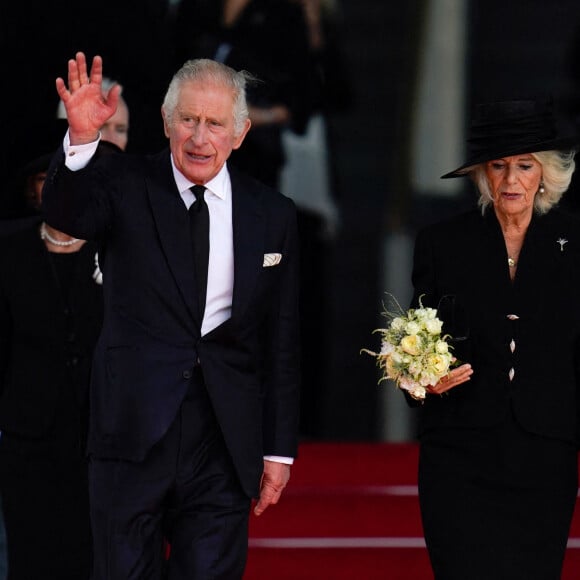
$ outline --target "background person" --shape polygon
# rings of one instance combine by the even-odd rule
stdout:
[[[88,386],[92,354],[102,320],[102,277],[103,248],[96,243],[74,238],[42,222],[42,190],[53,152],[36,155],[19,172],[19,184],[26,209],[0,222],[0,235],[8,249],[0,253],[4,273],[0,282],[0,325],[5,331],[0,339],[2,363],[0,381],[0,430],[4,431],[5,441],[0,440],[0,490],[5,489],[8,502],[6,524],[9,547],[10,579],[52,578],[81,580],[89,577],[91,565],[91,544],[89,518],[86,443],[88,415]],[[97,157],[122,151],[127,147],[129,111],[126,102],[120,97],[116,112],[100,129],[102,137],[96,153]],[[57,112],[57,119],[42,125],[44,134],[61,137],[66,125]],[[110,89],[115,82],[108,80],[106,84]],[[32,374],[27,365],[34,365]]]
[[[332,336],[330,317],[332,308],[329,293],[332,286],[331,274],[335,248],[341,228],[337,201],[339,194],[335,176],[335,161],[332,135],[335,121],[353,111],[354,102],[353,85],[344,55],[342,43],[344,39],[342,13],[336,0],[291,0],[302,9],[308,33],[310,67],[315,69],[317,91],[312,94],[311,110],[304,130],[299,132],[288,125],[282,128],[282,141],[284,161],[280,174],[280,191],[291,196],[297,207],[300,245],[308,250],[301,253],[301,294],[300,298],[302,359],[301,424],[302,439],[321,437],[324,430],[323,412],[325,396],[334,390],[334,385],[329,385],[330,369],[329,357],[312,357],[312,352],[329,352]]]
[[[21,219],[9,234],[7,224],[3,224],[0,254],[0,486],[5,523],[9,580],[30,580],[34,578],[56,578],[64,580],[88,580],[91,567],[91,543],[89,518],[86,446],[89,377],[93,350],[102,322],[102,287],[98,278],[97,243],[74,238],[47,225],[39,212],[36,218]],[[48,158],[44,155],[29,164],[24,176],[33,177],[37,187],[38,175],[48,170]]]
[[[247,96],[252,127],[245,139],[244,146],[232,152],[230,162],[243,171],[276,189],[280,189],[280,173],[286,160],[281,135],[286,127],[299,134],[303,134],[320,91],[320,83],[314,55],[309,42],[308,29],[302,7],[292,0],[191,0],[179,4],[177,8],[175,39],[175,56],[179,64],[190,58],[210,58],[223,62],[237,70],[248,70],[258,81],[249,84]]]
[[[91,162],[100,127],[116,108],[120,88],[114,86],[105,99],[101,92],[102,60],[95,56],[89,77],[83,52],[68,62],[68,87],[59,77],[56,88],[66,107],[69,131],[45,182],[43,200],[50,224],[82,237],[103,239],[108,254],[104,265],[105,317],[93,364],[89,442],[91,515],[94,541],[94,579],[161,578],[164,566],[163,538],[171,544],[168,578],[242,578],[247,555],[248,519],[252,497],[259,498],[253,511],[258,515],[277,501],[289,478],[297,448],[299,412],[298,249],[295,206],[288,198],[227,166],[231,151],[240,147],[249,128],[244,88],[247,76],[212,60],[190,60],[176,73],[165,96],[162,112],[169,148],[153,156],[110,155]],[[199,265],[198,210],[203,217],[206,205],[209,219],[209,266]],[[195,284],[207,274],[207,283]]]
[[[560,138],[550,101],[517,100],[479,105],[472,123],[469,160],[444,178],[471,176],[479,192],[479,208],[423,229],[417,236],[412,277],[416,302],[425,293],[424,304],[439,308],[445,331],[454,337],[455,355],[464,363],[433,387],[420,411],[419,494],[425,537],[436,580],[488,580],[492,578],[524,578],[528,580],[556,580],[560,578],[570,524],[577,496],[578,386],[577,374],[580,352],[580,313],[577,296],[580,280],[580,222],[555,207],[568,186],[575,168],[572,138]]]

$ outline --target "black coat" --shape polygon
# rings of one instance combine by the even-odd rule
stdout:
[[[101,326],[103,310],[102,301],[103,297],[102,286],[94,281],[96,245],[87,242],[77,254],[70,287],[61,290],[51,256],[39,235],[38,225],[33,225],[1,239],[0,250],[0,430],[30,437],[41,437],[51,428],[64,389],[73,389],[72,398],[76,396],[79,410],[86,409],[86,405],[92,354]],[[67,304],[63,299],[63,292],[68,294]]]
[[[294,205],[288,198],[231,169],[234,255],[234,285],[231,318],[200,338],[188,213],[176,187],[171,168],[169,149],[152,156],[109,155],[74,173],[66,168],[62,152],[56,155],[46,181],[43,198],[50,223],[83,239],[102,237],[107,250],[104,265],[105,312],[103,330],[97,344],[92,378],[89,452],[97,457],[142,460],[152,445],[163,436],[174,419],[187,391],[194,365],[199,360],[213,408],[242,485],[249,496],[257,496],[264,455],[296,456],[298,440],[299,348],[298,331],[298,243]],[[263,267],[264,253],[280,253],[283,260],[275,267]]]
[[[493,211],[487,211],[484,217],[476,210],[426,228],[417,237],[414,259],[413,281],[416,299],[425,293],[424,304],[439,308],[445,323],[444,329],[459,340],[454,341],[455,353],[460,360],[471,363],[474,373],[470,381],[441,396],[428,396],[422,411],[421,431],[441,426],[454,427],[490,426],[499,423],[512,408],[517,421],[529,432],[570,441],[578,441],[578,366],[580,351],[580,221],[556,209],[542,216],[533,216],[519,258],[515,280],[510,280],[505,245],[499,224]]]

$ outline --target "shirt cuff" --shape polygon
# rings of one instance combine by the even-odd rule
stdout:
[[[99,132],[99,138],[95,141],[87,144],[77,145],[71,145],[70,143],[69,132],[68,129],[63,141],[63,148],[65,155],[65,164],[68,169],[72,171],[76,171],[86,167],[96,151],[101,137]]]
[[[263,459],[271,461],[291,465],[292,465],[294,461],[294,458],[281,456],[268,455],[263,457],[265,458]]]

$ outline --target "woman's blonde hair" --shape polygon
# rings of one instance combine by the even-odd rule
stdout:
[[[542,177],[543,191],[539,190],[534,198],[534,210],[539,214],[544,214],[560,201],[561,197],[570,185],[575,166],[575,150],[565,152],[552,150],[533,153],[529,154],[542,166]],[[485,171],[486,161],[464,170],[474,182],[479,192],[478,205],[484,214],[487,207],[493,204],[493,198],[489,182]]]

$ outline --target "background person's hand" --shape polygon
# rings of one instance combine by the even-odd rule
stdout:
[[[98,137],[100,127],[116,112],[121,90],[120,85],[114,85],[105,96],[102,92],[102,60],[100,56],[94,56],[89,78],[87,71],[87,65],[84,53],[77,52],[74,59],[68,60],[68,88],[62,78],[56,78],[56,89],[65,107],[69,126],[69,137],[72,145],[77,145],[94,142]]]
[[[471,365],[467,363],[453,369],[445,376],[434,385],[430,385],[426,389],[428,393],[437,394],[441,394],[466,382],[469,381],[473,372]]]

